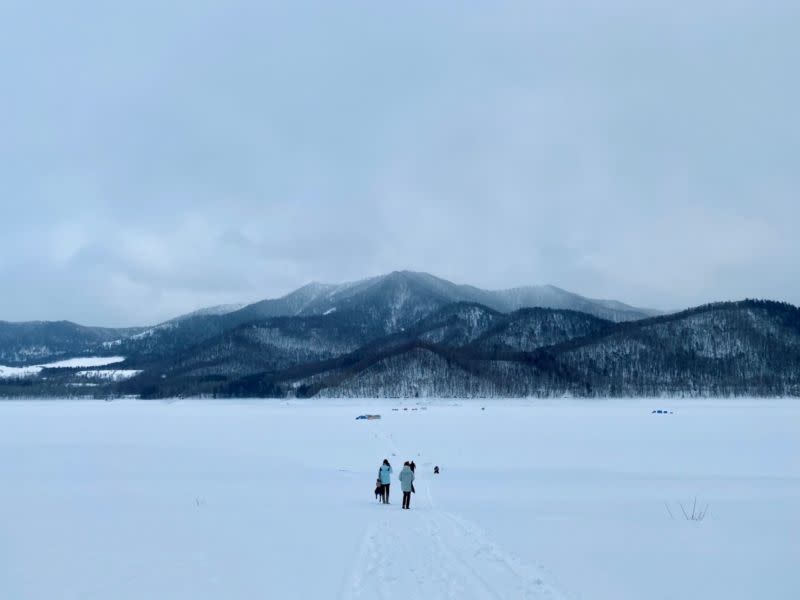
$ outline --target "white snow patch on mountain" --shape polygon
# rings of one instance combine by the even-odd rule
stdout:
[[[125,361],[125,357],[119,356],[112,356],[110,357],[82,357],[67,359],[55,362],[39,365],[44,368],[73,368],[96,367],[104,366]]]
[[[179,317],[178,319],[155,326],[140,333],[134,335],[129,338],[131,340],[140,340],[145,339],[154,335],[157,331],[173,329],[175,327],[175,323],[181,318]]]
[[[117,382],[129,379],[141,373],[141,370],[123,369],[110,369],[108,370],[88,370],[80,371],[75,374],[79,377],[82,377],[90,379],[96,379]]]
[[[43,367],[39,366],[11,367],[0,365],[0,379],[19,379],[38,375],[41,371]]]
[[[72,358],[44,364],[19,367],[12,367],[0,365],[0,378],[5,379],[14,379],[32,377],[40,374],[44,368],[75,368],[98,367],[119,363],[124,361],[126,357],[116,356],[109,357],[82,357]]]

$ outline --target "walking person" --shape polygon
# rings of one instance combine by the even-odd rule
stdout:
[[[387,458],[383,462],[379,470],[379,479],[381,484],[382,498],[384,504],[389,504],[389,497],[392,468]]]
[[[409,462],[406,462],[399,476],[401,487],[403,494],[403,498],[402,509],[410,509],[410,500],[413,489],[413,483],[415,476],[410,466]]]

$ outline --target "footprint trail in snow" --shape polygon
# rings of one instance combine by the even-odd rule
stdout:
[[[475,527],[454,515],[425,506],[422,510],[407,512],[398,510],[396,514],[379,518],[367,531],[360,551],[354,565],[349,586],[343,595],[347,600],[404,598],[493,599],[557,600],[563,597],[546,583],[544,570],[526,565],[502,550]]]
[[[480,529],[456,515],[437,508],[431,490],[431,482],[418,479],[415,499],[419,504],[410,511],[401,511],[396,503],[389,507],[374,506],[379,513],[372,516],[342,596],[345,600],[436,599],[481,600],[563,600],[564,596],[546,581],[550,578],[544,569],[526,564],[506,552],[486,536]],[[379,435],[396,456],[403,456],[396,447],[394,437],[383,432]],[[393,494],[393,499],[399,503],[399,494]]]

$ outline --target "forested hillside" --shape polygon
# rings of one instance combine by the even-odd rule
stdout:
[[[502,396],[637,396],[670,395],[706,396],[723,395],[800,395],[800,310],[790,305],[771,302],[747,301],[709,305],[672,315],[625,323],[614,323],[572,311],[526,309],[505,315],[474,305],[454,304],[406,331],[376,339],[347,353],[332,345],[331,338],[310,343],[327,354],[283,366],[265,360],[261,371],[251,362],[248,375],[221,368],[214,378],[151,378],[145,395],[171,395],[181,391],[222,396],[252,395],[287,396],[443,396],[447,397]],[[126,383],[128,391],[134,392],[145,380],[144,376]]]
[[[613,301],[590,300],[549,286],[518,288],[499,292],[453,284],[424,273],[399,272],[340,285],[310,284],[284,297],[243,306],[222,306],[203,309],[146,329],[94,329],[65,322],[0,323],[0,395],[109,396],[130,395],[148,398],[179,396],[257,397],[362,396],[513,396],[800,395],[800,309],[789,304],[753,300],[712,304],[672,314],[646,317],[647,312]],[[51,358],[85,357],[89,362],[109,357],[111,361],[96,368],[51,363]],[[558,307],[564,303],[584,310]]]

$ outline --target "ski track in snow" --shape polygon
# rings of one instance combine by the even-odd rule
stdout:
[[[342,596],[344,600],[405,598],[410,599],[497,600],[564,600],[565,596],[547,583],[548,575],[543,567],[527,565],[501,548],[476,526],[461,517],[437,508],[430,481],[417,478],[418,493],[412,496],[412,511],[401,511],[399,506],[402,496],[398,486],[392,485],[392,506],[375,505],[376,512],[382,512],[367,527]],[[372,433],[374,438],[381,441],[392,456],[402,456],[398,450],[393,435],[380,431]]]
[[[564,597],[547,583],[544,568],[526,565],[500,548],[475,526],[453,514],[439,510],[430,501],[429,483],[425,483],[427,502],[419,510],[401,513],[404,519],[389,513],[377,519],[368,527],[352,569],[349,584],[343,595],[345,600],[407,598],[429,599],[434,598],[467,600],[488,599],[560,600]],[[397,498],[391,507],[376,506],[379,510],[398,511]]]

